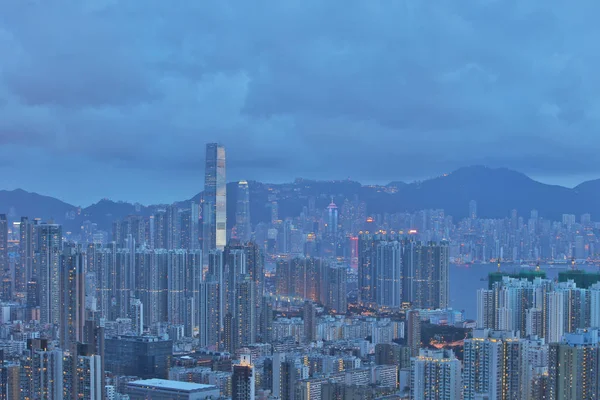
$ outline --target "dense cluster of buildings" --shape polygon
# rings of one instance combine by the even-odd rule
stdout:
[[[57,223],[24,217],[12,222],[3,214],[0,220],[0,399],[253,399],[308,400],[355,399],[597,399],[599,386],[600,275],[571,273],[559,282],[548,280],[540,270],[519,276],[500,273],[490,275],[489,287],[472,294],[478,305],[477,322],[469,321],[450,305],[449,263],[531,259],[589,259],[595,254],[594,223],[585,215],[578,224],[571,215],[554,224],[533,213],[527,222],[514,213],[505,220],[477,219],[477,204],[471,201],[469,217],[456,224],[440,210],[368,216],[365,202],[346,198],[339,209],[331,198],[321,210],[310,196],[297,216],[281,218],[276,190],[266,200],[272,221],[251,224],[251,185],[243,180],[236,187],[235,220],[228,222],[224,147],[209,143],[206,150],[205,188],[200,200],[158,207],[149,215],[132,215],[112,222],[112,233],[101,232],[93,222],[85,222],[77,236]]]

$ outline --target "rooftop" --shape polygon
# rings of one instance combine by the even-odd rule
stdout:
[[[212,385],[183,382],[171,380],[155,379],[147,379],[149,380],[144,380],[129,382],[128,385],[133,385],[143,387],[150,387],[166,389],[185,391],[192,392],[197,391],[201,391],[211,389],[216,389],[216,386]]]

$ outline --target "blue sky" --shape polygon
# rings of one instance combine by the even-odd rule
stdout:
[[[420,179],[476,164],[515,169],[547,182],[571,185],[600,175],[596,153],[600,143],[600,53],[596,50],[600,37],[600,1],[515,0],[416,1],[410,0],[163,1],[100,0],[2,1],[0,17],[0,169],[4,189],[20,187],[85,205],[104,197],[148,203],[174,201],[192,196],[203,188],[204,143],[218,140],[228,148],[228,180],[249,179],[278,182],[301,177],[324,179],[348,177],[365,182]]]

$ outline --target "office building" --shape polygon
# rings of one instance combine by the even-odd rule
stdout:
[[[218,249],[223,250],[226,244],[226,169],[225,148],[215,143],[211,143],[206,146],[205,184],[204,188],[202,217],[203,219],[203,248],[204,254],[208,254],[210,250]]]
[[[252,233],[250,214],[250,195],[248,181],[240,181],[238,184],[237,198],[236,213],[236,231],[237,237],[242,243],[246,243],[250,241]]]
[[[126,376],[136,376],[143,379],[158,378],[167,378],[173,351],[173,342],[170,340],[166,340],[151,336],[120,336],[105,338],[105,369],[114,374]]]

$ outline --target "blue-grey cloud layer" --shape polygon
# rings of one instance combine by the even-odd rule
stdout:
[[[148,202],[181,199],[202,189],[204,142],[221,141],[228,149],[230,179],[289,180],[297,176],[320,178],[350,177],[366,181],[418,178],[477,163],[508,167],[543,176],[600,175],[595,155],[600,144],[600,104],[599,1],[515,0],[416,1],[410,0],[163,1],[95,0],[20,1],[0,0],[0,165],[8,187],[20,186],[84,203],[106,196]]]

